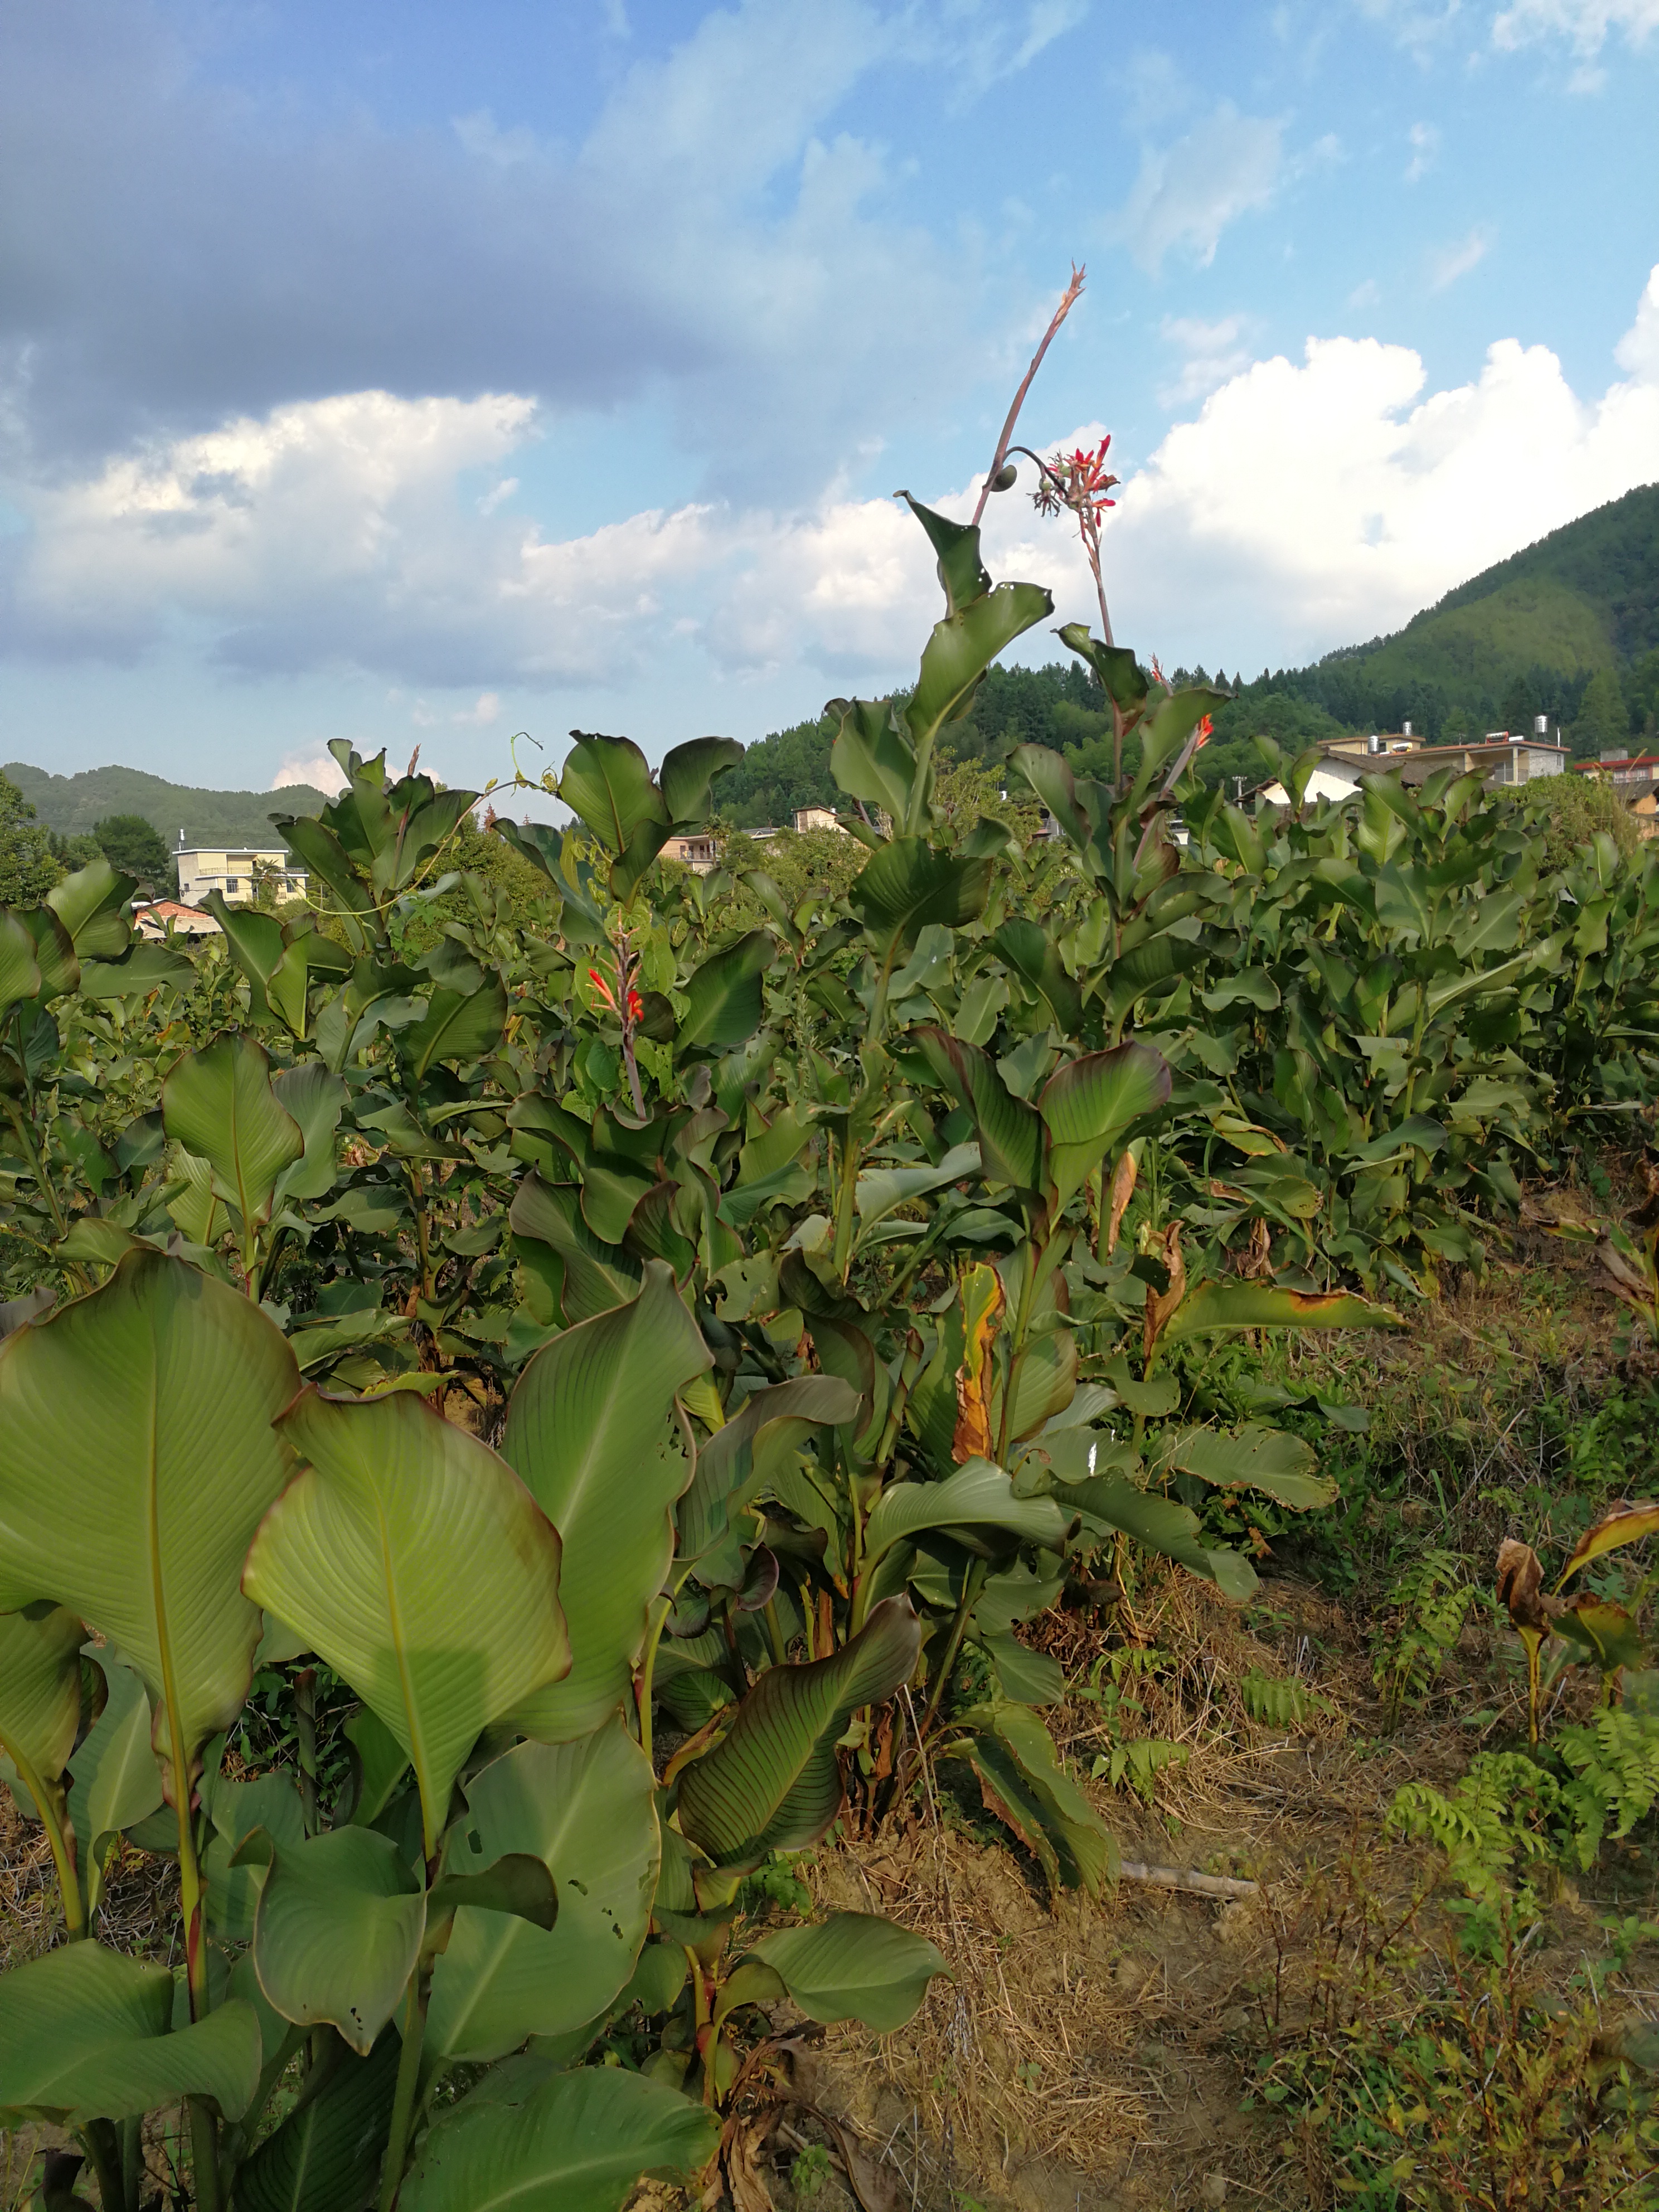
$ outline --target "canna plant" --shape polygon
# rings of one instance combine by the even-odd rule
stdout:
[[[51,1844],[65,1941],[0,1984],[0,2110],[73,2128],[105,2208],[137,2206],[155,2112],[177,2106],[193,2201],[236,2208],[619,2203],[641,2171],[723,2165],[733,2193],[750,2191],[738,2106],[776,2085],[770,2006],[897,2027],[945,1964],[931,1947],[865,1915],[762,1929],[754,1899],[836,1822],[874,1828],[935,1773],[1006,1823],[1059,1887],[1110,1880],[1113,1838],[1042,1721],[1068,1686],[1030,1628],[1061,1596],[1111,1611],[1157,1558],[1239,1603],[1256,1588],[1252,1554],[1219,1533],[1329,1502],[1312,1443],[1260,1418],[1291,1395],[1265,1381],[1219,1411],[1210,1355],[1229,1336],[1407,1324],[1380,1293],[1420,1297],[1520,1194],[1512,1162],[1597,1113],[1659,1096],[1646,957],[1656,872],[1595,848],[1541,881],[1522,817],[1464,780],[1368,777],[1358,805],[1305,804],[1309,763],[1279,762],[1288,804],[1232,806],[1190,774],[1217,693],[1171,688],[1111,637],[1060,629],[1112,711],[1112,780],[1029,746],[1010,761],[1051,817],[1036,846],[944,797],[949,738],[994,656],[1053,611],[1040,586],[991,581],[977,531],[909,502],[935,556],[945,605],[903,697],[836,702],[832,766],[860,872],[792,904],[763,869],[691,874],[665,857],[671,837],[711,823],[732,743],[699,738],[652,768],[628,739],[578,733],[552,790],[572,824],[494,823],[532,888],[528,916],[473,860],[475,795],[336,747],[346,787],[319,816],[281,822],[317,893],[304,912],[215,908],[223,939],[195,951],[133,942],[126,882],[99,862],[0,927],[0,1738],[9,1787]],[[118,1852],[178,1862],[181,1972],[117,1954],[97,1935]],[[297,1763],[251,1773],[228,1753],[256,1675],[293,1698]],[[344,1686],[349,1779],[319,1759],[314,1691],[320,1668]],[[1104,451],[1063,483],[1097,557]],[[1590,1634],[1585,1605],[1539,1600],[1549,1634]]]
[[[635,1668],[659,1631],[676,1501],[696,1486],[708,1510],[723,1479],[700,1460],[681,1396],[710,1359],[664,1264],[650,1262],[634,1300],[564,1333],[526,1364],[499,1454],[408,1391],[349,1400],[302,1385],[289,1343],[253,1299],[179,1257],[136,1248],[99,1289],[13,1331],[1,1352],[0,1729],[11,1787],[50,1835],[68,1940],[0,1983],[0,2111],[76,2127],[106,2207],[139,2201],[146,2112],[183,2100],[196,2204],[472,2206],[492,2189],[537,2202],[619,2203],[643,2170],[701,2166],[718,2140],[707,2111],[732,2060],[724,2026],[737,2005],[789,1994],[817,2016],[906,2017],[943,1961],[902,1931],[843,1914],[719,1973],[737,1883],[772,1850],[814,1842],[840,1808],[836,1741],[853,1706],[884,1700],[911,1669],[918,1626],[907,1602],[890,1599],[830,1665],[776,1664],[738,1702],[728,1734],[662,1785],[627,1717]],[[314,1771],[238,1778],[222,1760],[258,1659],[307,1653],[328,1664],[361,1698],[349,1802],[321,1802]],[[96,1941],[95,1907],[107,1855],[125,1837],[178,1860],[183,1971],[125,1956]],[[576,2064],[620,2005],[672,2006],[699,1945],[696,2100],[661,2079]],[[101,1710],[88,1727],[88,1681],[101,1680]],[[443,2094],[458,2065],[469,2069],[465,2095]],[[287,2115],[264,2124],[281,2087]]]

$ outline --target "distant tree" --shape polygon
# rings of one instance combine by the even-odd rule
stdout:
[[[52,849],[50,832],[36,820],[34,809],[8,779],[0,775],[0,905],[26,907],[38,904],[64,872]]]
[[[1524,787],[1522,805],[1539,838],[1538,865],[1546,873],[1569,865],[1576,852],[1598,832],[1610,833],[1623,854],[1632,855],[1642,845],[1640,830],[1619,787],[1598,775],[1570,771],[1558,775],[1534,779]]]
[[[1504,696],[1500,713],[1501,726],[1510,732],[1530,733],[1534,716],[1542,710],[1533,683],[1524,675],[1511,683]]]
[[[54,830],[48,832],[52,855],[67,872],[77,871],[101,855],[101,848],[94,837],[88,834],[63,835]]]
[[[1632,732],[1644,739],[1644,749],[1650,750],[1659,732],[1659,647],[1638,659],[1629,671],[1623,688],[1631,712]]]
[[[139,814],[122,813],[107,816],[94,825],[93,838],[113,869],[136,878],[141,884],[155,890],[167,888],[173,878],[173,860],[164,841],[151,822]]]
[[[1571,731],[1572,750],[1578,757],[1593,757],[1604,749],[1627,744],[1631,730],[1630,713],[1616,674],[1610,669],[1597,670],[1584,690]]]

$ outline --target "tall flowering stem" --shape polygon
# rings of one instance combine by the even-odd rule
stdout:
[[[1085,288],[1086,268],[1073,264],[1070,282],[1034,355],[1009,410],[989,469],[980,492],[971,522],[978,526],[990,491],[1006,488],[1000,482],[1021,409],[1047,350]]]

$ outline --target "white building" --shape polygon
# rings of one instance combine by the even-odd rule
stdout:
[[[250,903],[263,880],[270,879],[279,899],[292,899],[305,896],[308,875],[283,846],[197,848],[185,847],[181,840],[173,855],[179,875],[179,898],[188,904],[198,905],[212,890],[220,890],[228,904]]]

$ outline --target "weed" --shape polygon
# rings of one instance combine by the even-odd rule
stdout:
[[[1474,1589],[1464,1578],[1464,1563],[1453,1553],[1431,1547],[1395,1582],[1386,1600],[1396,1614],[1393,1631],[1380,1643],[1373,1674],[1391,1721],[1396,1721],[1407,1708],[1422,1704],[1435,1687],[1447,1656],[1457,1643]]]

